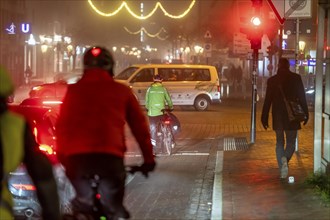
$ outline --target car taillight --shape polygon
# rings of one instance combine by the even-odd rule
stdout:
[[[17,190],[22,190],[35,191],[36,189],[36,187],[34,185],[30,184],[12,184],[13,187]]]
[[[40,151],[41,151],[47,154],[48,155],[55,155],[56,153],[51,146],[43,144],[42,143],[39,147]]]

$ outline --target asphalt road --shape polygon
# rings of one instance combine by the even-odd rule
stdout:
[[[132,215],[132,219],[211,219],[214,200],[217,196],[212,196],[214,189],[213,181],[215,177],[215,172],[217,164],[222,163],[222,159],[217,153],[223,151],[225,147],[230,147],[237,139],[241,139],[243,148],[247,143],[246,132],[249,132],[250,122],[250,103],[247,101],[232,101],[213,106],[209,111],[203,112],[197,112],[192,108],[176,108],[173,113],[178,117],[181,123],[182,129],[176,140],[177,144],[174,150],[174,154],[170,156],[157,156],[157,169],[146,179],[141,174],[136,174],[132,181],[128,183],[126,192],[125,203]],[[136,144],[130,135],[127,140],[129,151],[126,158],[127,164],[133,164],[140,163],[141,159]],[[262,129],[258,122],[257,130]]]

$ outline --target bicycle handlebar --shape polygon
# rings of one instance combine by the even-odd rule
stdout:
[[[127,166],[126,168],[126,172],[130,173],[131,174],[135,174],[137,172],[141,172],[147,179],[148,175],[149,171],[148,173],[145,169],[143,169],[142,165],[140,166],[134,165],[136,166]]]

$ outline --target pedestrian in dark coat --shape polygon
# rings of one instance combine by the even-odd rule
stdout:
[[[266,94],[263,106],[261,119],[263,127],[267,130],[268,126],[268,119],[270,107],[272,107],[272,119],[273,129],[276,134],[276,155],[279,168],[280,168],[281,178],[286,178],[288,174],[288,164],[295,150],[295,145],[297,136],[297,132],[301,127],[300,122],[290,122],[288,116],[283,97],[280,88],[280,84],[285,95],[289,99],[299,99],[302,107],[307,117],[303,122],[304,126],[308,120],[308,108],[306,100],[304,87],[300,75],[290,71],[290,65],[288,60],[280,57],[277,74],[269,78],[267,82],[267,87]]]

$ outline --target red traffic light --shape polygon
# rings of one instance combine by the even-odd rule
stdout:
[[[241,17],[240,20],[243,25],[244,26],[240,28],[240,32],[246,34],[248,39],[250,40],[251,45],[251,49],[261,49],[261,43],[263,34],[262,23],[262,19],[258,16],[254,16],[249,19],[244,18],[246,17]]]
[[[257,27],[261,25],[261,19],[258,17],[256,16],[251,18],[251,22],[253,26]]]

